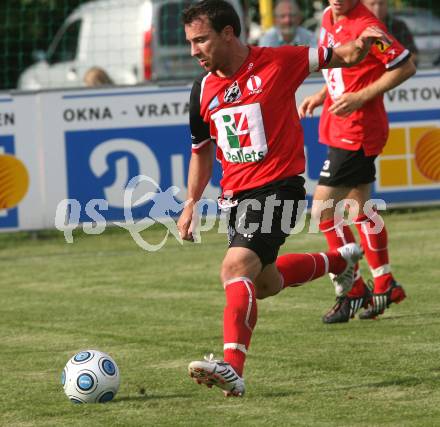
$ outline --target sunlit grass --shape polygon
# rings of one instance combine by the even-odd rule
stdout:
[[[235,425],[316,426],[440,426],[440,304],[440,233],[438,225],[440,210],[431,210],[388,214],[386,218],[389,232],[392,263],[398,279],[404,284],[409,297],[403,304],[393,307],[378,321],[353,321],[340,325],[323,325],[319,317],[333,304],[333,290],[326,277],[300,288],[290,289],[259,304],[259,317],[245,371],[247,390],[244,399],[225,399],[219,390],[202,388],[192,383],[186,375],[187,363],[212,350],[221,355],[224,294],[217,277],[225,247],[226,235],[213,232],[202,235],[202,243],[181,245],[171,238],[159,252],[149,253],[140,249],[125,230],[112,229],[97,237],[75,232],[73,245],[66,244],[61,233],[45,232],[36,237],[23,233],[16,235],[0,235],[0,355],[1,373],[0,426],[154,426],[158,425],[217,426]],[[97,348],[110,353],[121,369],[121,388],[114,402],[104,405],[73,405],[67,399],[60,384],[60,374],[65,363],[75,352],[87,348]],[[301,234],[290,237],[282,252],[322,251],[325,245],[322,235]],[[145,235],[154,243],[162,238],[165,229],[156,226]]]

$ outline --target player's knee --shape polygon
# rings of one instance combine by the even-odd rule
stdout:
[[[246,271],[242,269],[237,266],[222,266],[220,273],[220,279],[222,283],[241,277],[245,277],[251,280],[252,280],[252,276],[248,274],[247,273]]]
[[[333,216],[333,210],[324,207],[323,205],[319,200],[316,204],[315,201],[312,205],[311,212],[311,216],[312,220],[319,222],[327,220],[332,218]]]
[[[245,248],[233,248],[228,250],[228,252],[223,261],[220,273],[220,277],[223,283],[229,280],[239,277],[246,277],[253,282],[258,273],[261,271],[261,262],[255,253]]]
[[[227,259],[225,259],[222,264],[220,272],[220,279],[222,283],[223,283],[236,277],[242,276],[239,273],[239,269],[237,264]]]

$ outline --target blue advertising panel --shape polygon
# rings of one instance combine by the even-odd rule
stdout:
[[[185,174],[180,181],[186,183],[188,163],[191,154],[189,129],[186,125],[140,127],[69,131],[65,132],[68,198],[78,200],[83,208],[91,199],[105,199],[108,203],[108,209],[100,211],[106,220],[114,221],[124,219],[124,205],[123,196],[125,188],[131,179],[139,175],[145,175],[156,181],[163,193],[170,187],[177,184],[174,177],[176,172],[173,158],[181,161]],[[146,218],[153,203],[151,201],[138,207],[133,207],[131,211],[134,219]],[[220,177],[220,168],[216,165],[212,181],[213,185],[218,185]],[[91,220],[84,210],[81,210],[80,223]]]
[[[18,227],[18,208],[17,207],[10,209],[0,210],[0,228],[14,228]],[[0,154],[8,154],[15,155],[14,135],[0,135]]]
[[[191,139],[188,125],[190,86],[162,87],[140,86],[128,88],[111,87],[102,89],[66,90],[18,94],[0,99],[0,152],[13,155],[22,162],[29,175],[29,190],[16,208],[0,211],[0,231],[37,229],[54,227],[57,217],[61,224],[66,217],[67,225],[74,225],[76,216],[71,220],[68,212],[80,211],[78,222],[122,221],[126,219],[125,205],[126,185],[136,176],[149,177],[150,182],[143,182],[130,202],[132,220],[157,217],[160,213],[154,194],[174,197],[174,208],[181,207],[186,198],[188,165],[191,155]],[[383,153],[376,159],[376,177],[372,197],[385,200],[388,206],[440,204],[440,72],[418,72],[414,77],[384,94],[385,107],[388,112],[390,127],[389,137]],[[305,173],[307,195],[310,201],[328,149],[318,142],[319,108],[313,117],[302,120],[307,163]],[[306,97],[320,90],[324,82],[321,78],[312,77],[304,82],[295,95],[297,105]],[[220,191],[221,170],[218,162],[214,162],[214,173],[204,193],[204,198],[215,201]],[[211,213],[216,212],[215,202],[203,207]],[[178,211],[170,208],[171,212],[165,212],[163,217],[175,216]],[[93,211],[102,214],[93,217]]]
[[[158,183],[161,191],[165,191],[174,184],[180,187],[186,184],[188,166],[191,153],[189,129],[187,124],[180,125],[132,127],[91,130],[74,130],[65,132],[65,145],[67,176],[68,198],[78,200],[83,207],[92,199],[105,199],[108,203],[108,209],[99,211],[106,220],[117,221],[124,219],[124,209],[123,196],[125,188],[130,179],[138,175],[148,176]],[[440,198],[440,188],[439,183],[424,176],[416,164],[415,153],[417,145],[421,138],[432,130],[438,127],[432,124],[440,122],[440,110],[390,112],[390,136],[383,154],[376,160],[377,178],[372,197],[385,200],[389,204],[410,204],[422,201],[427,202],[438,202]],[[305,147],[307,159],[306,179],[309,199],[310,200],[323,163],[326,157],[327,147],[318,142],[318,131],[319,117],[303,119]],[[147,217],[154,202],[150,201],[132,209],[133,219],[139,219]],[[221,176],[220,168],[216,161],[215,171],[210,185],[218,187]],[[91,221],[83,208],[80,217],[80,222]],[[172,158],[179,160],[182,167],[180,172],[175,172],[176,165]],[[175,174],[183,173],[181,179],[176,183]]]
[[[440,146],[439,132],[440,114],[440,108],[431,110],[425,110],[394,112],[388,114],[390,122],[390,134],[383,153],[376,159],[377,180],[373,188],[372,198],[382,199],[391,204],[411,204],[419,202],[440,202],[440,184],[438,180],[427,177],[420,170],[420,162],[417,162],[417,148],[421,141],[433,132],[433,142]],[[319,117],[302,119],[307,159],[307,177],[315,182],[319,179],[319,175],[323,162],[326,157],[327,147],[318,142],[318,131]]]

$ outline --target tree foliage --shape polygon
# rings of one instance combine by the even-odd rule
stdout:
[[[37,50],[47,50],[49,44],[58,29],[68,15],[79,5],[88,0],[2,0],[0,10],[0,44],[2,52],[0,90],[15,88],[17,79],[22,70],[34,62],[32,53]]]

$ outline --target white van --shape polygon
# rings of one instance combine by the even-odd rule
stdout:
[[[184,31],[180,21],[181,11],[191,2],[187,0],[100,0],[87,3],[75,9],[60,28],[47,51],[38,62],[26,69],[19,77],[18,89],[35,90],[49,88],[82,87],[84,75],[89,68],[97,66],[105,70],[115,84],[135,84],[150,80],[188,80],[200,72],[200,67],[190,55],[189,48],[185,41]],[[239,14],[244,32],[243,12],[238,0],[229,0],[233,5]]]

